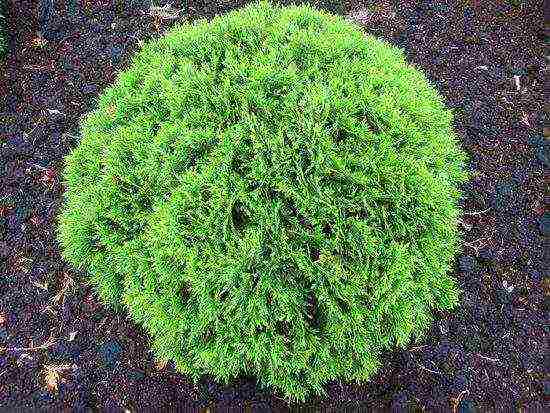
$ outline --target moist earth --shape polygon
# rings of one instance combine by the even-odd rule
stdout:
[[[235,411],[343,410],[360,411],[367,409],[474,411],[521,409],[540,412],[550,399],[550,382],[545,380],[545,334],[549,333],[545,314],[549,309],[550,282],[544,277],[545,241],[550,234],[550,215],[545,211],[544,170],[549,165],[548,143],[543,134],[544,41],[542,1],[376,1],[316,1],[317,6],[359,22],[366,31],[403,48],[410,61],[425,72],[455,113],[455,128],[470,159],[471,180],[463,186],[461,229],[465,244],[456,259],[455,274],[463,291],[459,307],[451,313],[438,313],[426,339],[384,356],[384,366],[369,383],[332,382],[325,397],[316,397],[301,405],[290,405],[267,389],[259,388],[252,377],[242,377],[225,387],[205,376],[198,385],[175,371],[173,365],[156,363],[149,349],[148,336],[124,314],[104,307],[85,281],[85,275],[63,263],[56,240],[56,219],[62,200],[63,184],[60,178],[65,155],[78,143],[78,120],[97,105],[97,97],[114,79],[143,41],[159,35],[177,21],[211,17],[247,3],[241,0],[161,1],[156,5],[169,7],[151,9],[147,0],[51,1],[10,0],[7,15],[9,51],[0,68],[0,408],[58,411],[62,409],[125,411],[172,408]]]

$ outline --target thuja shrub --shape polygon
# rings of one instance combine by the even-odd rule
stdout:
[[[60,239],[66,260],[87,271],[100,296],[108,303],[121,306],[150,333],[157,358],[173,360],[178,369],[196,379],[207,373],[225,383],[240,375],[252,376],[291,399],[303,400],[310,394],[323,393],[323,385],[334,379],[365,381],[378,369],[380,352],[420,339],[430,324],[434,310],[450,309],[457,303],[458,289],[449,271],[458,243],[457,225],[459,185],[465,178],[464,157],[451,126],[452,116],[424,75],[406,62],[400,50],[363,33],[351,23],[308,7],[279,7],[262,2],[207,21],[178,26],[163,37],[146,44],[114,84],[99,98],[99,107],[82,122],[82,141],[66,159],[66,202],[60,218]]]

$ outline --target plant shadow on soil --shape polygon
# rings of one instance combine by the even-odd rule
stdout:
[[[159,35],[178,19],[154,17],[148,13],[148,0],[95,1],[87,6],[68,0],[40,8],[34,0],[9,1],[8,20],[9,51],[0,71],[0,408],[48,409],[81,408],[119,411],[168,408],[201,409],[216,407],[254,411],[323,410],[406,409],[410,410],[541,409],[548,399],[550,384],[543,383],[544,311],[548,311],[548,282],[543,280],[543,235],[548,236],[548,218],[543,206],[543,167],[548,165],[547,144],[542,135],[544,63],[541,1],[525,1],[519,6],[505,2],[483,6],[463,6],[464,2],[404,1],[397,8],[390,2],[354,2],[318,1],[319,6],[344,14],[364,26],[367,31],[404,48],[410,61],[425,71],[456,113],[455,127],[471,159],[472,180],[464,186],[462,229],[465,242],[461,255],[457,257],[456,276],[464,292],[458,310],[448,314],[438,314],[428,337],[417,345],[385,355],[383,368],[368,384],[330,383],[326,398],[313,398],[307,405],[290,406],[267,390],[258,388],[252,378],[242,378],[225,387],[205,378],[196,386],[170,366],[154,363],[146,335],[121,313],[115,313],[100,304],[90,288],[81,283],[85,278],[61,261],[54,231],[63,189],[59,178],[63,158],[77,143],[79,117],[93,109],[98,94],[115,79],[140,41]],[[241,0],[171,2],[182,18],[207,18],[247,3]],[[59,367],[52,383],[45,380],[49,365]]]

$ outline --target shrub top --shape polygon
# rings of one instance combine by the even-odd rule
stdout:
[[[66,260],[87,270],[101,297],[112,304],[124,303],[132,317],[150,333],[158,358],[174,360],[178,369],[196,378],[206,373],[226,382],[240,374],[253,375],[290,398],[303,399],[311,392],[322,393],[324,384],[333,379],[367,380],[377,368],[381,351],[420,337],[429,325],[433,309],[450,309],[457,301],[457,286],[448,273],[457,245],[457,185],[466,177],[462,170],[464,158],[451,127],[452,116],[423,74],[406,63],[402,51],[363,33],[351,23],[308,7],[279,8],[262,2],[205,22],[179,26],[143,47],[130,66],[100,98],[99,106],[82,124],[82,140],[66,160],[66,204],[60,218],[60,238]]]

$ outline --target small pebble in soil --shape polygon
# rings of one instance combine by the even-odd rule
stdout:
[[[539,72],[540,68],[537,64],[529,64],[526,66],[527,76],[532,79],[535,78],[536,78]]]
[[[407,35],[405,33],[401,33],[397,35],[394,41],[398,46],[402,46],[405,45],[407,39]]]
[[[49,27],[54,9],[53,0],[41,0],[38,5],[38,19],[40,27],[41,34],[47,38],[50,32],[50,27]]]
[[[391,407],[392,412],[398,412],[402,411],[407,408],[408,397],[406,392],[400,392],[393,398],[392,402]]]
[[[494,81],[496,82],[502,80],[505,76],[505,70],[502,66],[498,65],[496,65],[491,67],[489,71],[487,73],[490,78]]]
[[[483,248],[479,250],[479,252],[478,256],[481,262],[485,264],[489,264],[495,261],[496,255],[495,250],[491,248],[485,247],[483,247]]]
[[[533,282],[537,283],[541,281],[542,281],[542,276],[540,271],[535,269],[530,271],[530,278]]]
[[[145,376],[144,372],[143,372],[139,370],[133,370],[128,373],[130,379],[133,380],[137,381],[141,380],[146,377]]]
[[[82,88],[82,93],[89,95],[94,94],[96,94],[98,91],[98,87],[94,84],[85,84]]]
[[[519,208],[517,205],[514,208],[514,203],[518,204],[515,194],[515,183],[512,181],[500,181],[496,186],[492,201],[492,206],[499,212],[505,212],[512,213],[517,212]]]
[[[54,398],[53,395],[45,391],[39,391],[35,396],[37,401],[43,403],[49,403],[53,402]]]
[[[506,289],[502,288],[501,288],[496,291],[495,297],[496,299],[496,303],[501,305],[504,304],[508,304],[511,302],[512,298],[511,293],[509,293]]]
[[[6,105],[8,110],[11,111],[16,111],[17,103],[17,99],[15,95],[8,95],[6,98]]]
[[[515,76],[525,76],[529,73],[528,72],[526,68],[517,67],[512,69],[512,75]]]
[[[409,18],[409,22],[410,22],[412,26],[416,25],[420,20],[422,16],[422,11],[420,10],[414,10],[410,16]]]
[[[524,353],[520,353],[519,356],[521,367],[523,371],[534,370],[541,364],[538,360],[536,355],[526,352]]]
[[[431,7],[434,12],[439,13],[447,13],[449,10],[449,6],[445,4],[433,4]]]
[[[101,347],[100,351],[104,361],[107,367],[113,368],[119,359],[120,355],[121,355],[122,349],[121,345],[115,340],[109,340]]]
[[[475,269],[476,261],[474,257],[473,256],[465,255],[466,256],[461,256],[459,259],[459,268],[461,272],[467,273],[471,273]]]
[[[241,395],[242,398],[248,400],[253,399],[255,394],[256,389],[254,385],[254,383],[244,383],[239,387],[239,391]]]
[[[475,412],[475,408],[474,403],[470,400],[466,399],[464,400],[465,399],[461,400],[458,406],[457,412],[460,413],[473,413]]]
[[[549,167],[550,165],[549,147],[548,149],[549,143],[545,142],[544,146],[539,146],[541,147],[536,148],[536,158],[541,162],[547,167]]]
[[[53,360],[65,361],[69,361],[74,362],[78,358],[80,354],[80,350],[75,342],[66,342],[60,341],[50,348],[49,355]]]
[[[526,170],[528,169],[523,167],[516,170],[512,173],[512,178],[517,184],[522,185],[526,184],[529,179],[530,175],[530,171]]]
[[[0,216],[0,236],[4,236],[6,233],[8,229],[7,220],[5,217]]]
[[[539,229],[543,236],[547,237],[550,236],[550,213],[546,212],[539,220]]]
[[[62,69],[66,71],[71,71],[75,70],[75,69],[74,65],[67,59],[65,58],[60,60],[60,64]]]
[[[468,384],[468,380],[466,376],[464,374],[460,373],[459,372],[452,380],[452,386],[455,391],[462,391],[467,388]]]
[[[434,351],[432,356],[434,360],[438,361],[442,361],[446,359],[449,355],[451,348],[446,340],[434,348]]]
[[[24,139],[22,135],[16,134],[17,135],[12,135],[8,137],[8,142],[15,150],[16,154],[22,156],[29,155],[32,151],[32,144]]]
[[[121,60],[122,58],[123,48],[120,46],[115,45],[111,47],[110,58],[111,56],[111,61],[113,65],[117,65]]]
[[[527,139],[527,143],[531,146],[535,147],[539,147],[544,145],[544,139],[542,135],[533,135],[535,136],[531,136]]]
[[[110,399],[108,399],[105,403],[105,411],[121,411],[120,405],[119,404],[116,400]]]
[[[440,320],[439,325],[439,329],[442,335],[447,335],[449,331],[449,322],[446,320]]]
[[[98,34],[102,32],[102,30],[103,30],[101,25],[94,23],[95,24],[91,24],[89,28],[89,31],[94,34]]]
[[[475,13],[473,9],[469,8],[466,8],[463,13],[465,18],[467,19],[471,19],[475,17]]]

